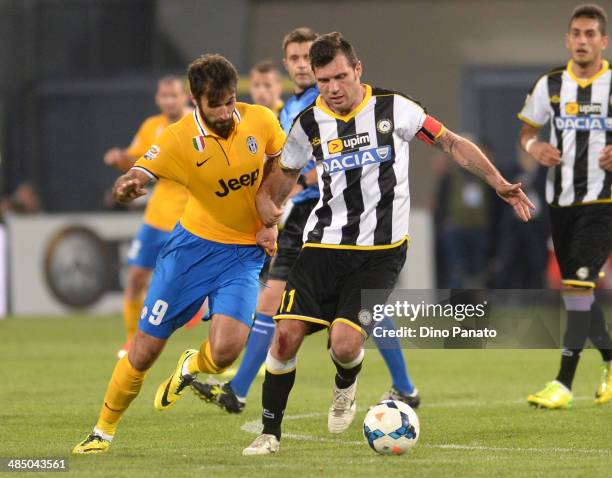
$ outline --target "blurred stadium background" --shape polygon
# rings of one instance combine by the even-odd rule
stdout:
[[[245,80],[250,67],[259,60],[270,58],[281,67],[281,37],[297,26],[308,26],[319,32],[340,31],[354,44],[365,68],[364,81],[401,91],[416,98],[451,129],[469,134],[487,150],[506,177],[522,180],[537,203],[542,204],[543,171],[522,158],[516,143],[520,124],[516,116],[530,87],[542,71],[568,61],[563,39],[574,0],[511,0],[363,1],[193,0],[0,0],[0,141],[0,209],[4,223],[0,237],[0,315],[63,314],[69,311],[120,312],[124,254],[141,218],[140,212],[119,210],[106,197],[117,173],[102,162],[103,152],[115,145],[127,146],[143,118],[156,112],[153,97],[157,78],[168,73],[183,74],[189,61],[205,52],[221,53],[232,60]],[[554,285],[557,276],[549,254],[546,214],[539,214],[530,224],[520,224],[487,189],[456,169],[435,150],[416,144],[411,151],[412,251],[400,285],[417,288],[454,287],[543,288]],[[248,102],[247,82],[241,82],[240,97]]]

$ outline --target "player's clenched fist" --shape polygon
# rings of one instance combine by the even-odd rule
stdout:
[[[271,256],[275,255],[277,247],[278,230],[276,225],[271,227],[264,227],[256,233],[256,240],[257,244],[265,250],[267,254]]]
[[[612,146],[606,146],[602,151],[599,160],[599,164],[601,168],[607,171],[612,171]]]
[[[546,167],[555,166],[561,164],[561,155],[558,149],[548,143],[544,142],[534,142],[530,147],[528,153],[533,157],[542,165]]]

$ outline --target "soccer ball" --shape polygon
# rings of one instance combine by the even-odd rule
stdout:
[[[363,430],[366,441],[373,450],[382,455],[401,455],[415,445],[418,439],[420,430],[419,420],[413,409],[408,405],[399,401],[386,400],[376,405],[369,410],[364,420]]]

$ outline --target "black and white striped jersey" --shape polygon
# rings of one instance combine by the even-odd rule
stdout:
[[[321,196],[307,222],[304,233],[304,246],[358,249],[376,249],[396,246],[407,238],[410,203],[408,177],[409,155],[409,141],[416,136],[426,142],[433,143],[442,132],[443,126],[428,115],[418,103],[401,94],[365,85],[366,91],[363,101],[347,116],[339,116],[325,106],[320,97],[296,118],[283,149],[281,167],[300,170],[311,158],[316,160],[319,185]]]
[[[602,202],[612,202],[612,173],[601,168],[598,161],[603,148],[612,143],[612,72],[607,61],[603,62],[602,69],[592,78],[581,80],[572,73],[570,61],[566,66],[557,68],[547,73],[538,80],[527,98],[518,118],[534,127],[541,127],[550,122],[550,143],[561,151],[562,164],[549,169],[546,190],[547,202],[553,206],[570,206],[580,204]]]

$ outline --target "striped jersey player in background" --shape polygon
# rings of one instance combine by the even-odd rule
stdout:
[[[409,193],[408,182],[409,142],[415,137],[429,144],[437,144],[461,165],[487,182],[499,196],[511,205],[522,220],[529,220],[533,206],[518,184],[509,184],[474,144],[446,129],[417,103],[404,95],[361,83],[362,66],[352,46],[337,32],[318,37],[310,49],[310,59],[320,93],[315,102],[298,116],[287,138],[281,159],[273,164],[271,173],[264,181],[257,195],[258,208],[265,225],[273,225],[279,218],[283,202],[307,162],[314,158],[317,162],[319,187],[323,195],[307,221],[304,236],[304,247],[290,273],[276,320],[277,327],[266,361],[266,375],[263,387],[263,433],[243,451],[243,455],[263,455],[277,452],[280,445],[282,417],[296,376],[296,354],[306,334],[329,328],[330,356],[337,370],[328,417],[328,431],[339,434],[349,427],[355,415],[356,380],[364,358],[363,344],[367,334],[357,317],[362,307],[361,293],[363,289],[392,289],[405,260],[408,240]]]
[[[148,283],[158,255],[161,249],[184,210],[188,197],[188,192],[183,186],[166,180],[160,180],[156,185],[146,207],[142,224],[128,251],[128,265],[126,282],[124,291],[123,316],[126,335],[126,342],[117,354],[120,359],[126,354],[130,343],[138,327],[138,321]],[[151,146],[167,126],[176,122],[192,111],[187,105],[189,100],[183,79],[176,76],[165,76],[158,81],[155,101],[160,110],[160,114],[147,118],[139,128],[128,149],[112,148],[105,153],[104,160],[106,164],[124,172],[130,169],[139,157],[145,155]]]
[[[595,299],[594,290],[599,272],[612,251],[612,74],[609,63],[601,57],[608,42],[606,31],[607,18],[604,10],[594,5],[582,5],[575,9],[570,20],[566,43],[572,57],[568,63],[545,74],[536,83],[518,116],[524,123],[520,135],[520,142],[523,149],[542,165],[549,168],[546,195],[550,213],[553,242],[562,277],[564,302],[567,313],[567,328],[564,336],[560,370],[555,380],[547,384],[544,389],[528,397],[528,403],[545,408],[570,408],[573,402],[572,383],[581,352],[588,337],[599,350],[603,360],[601,380],[594,395],[596,403],[601,404],[612,400],[612,344],[601,307]],[[539,130],[550,122],[550,141],[538,141]]]

